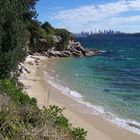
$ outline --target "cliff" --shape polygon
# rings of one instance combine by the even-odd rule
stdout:
[[[73,57],[91,56],[96,55],[100,53],[100,51],[96,49],[86,49],[82,46],[80,42],[75,42],[71,33],[65,29],[57,29],[53,27],[47,22],[43,23],[45,24],[40,24],[34,21],[35,22],[31,22],[28,28],[28,31],[30,35],[28,43],[28,49],[29,54],[39,53],[46,56],[51,57],[68,57],[75,56]]]
[[[70,43],[73,39],[72,34],[68,31],[64,29],[57,29],[53,27],[47,22],[46,22],[43,24],[41,24],[35,21],[32,21],[28,27],[29,36],[29,40],[28,47],[29,53],[33,53],[37,52],[39,53],[46,52],[50,49],[52,49],[56,51],[60,51],[65,50]]]

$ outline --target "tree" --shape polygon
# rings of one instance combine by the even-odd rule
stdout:
[[[10,73],[15,71],[16,69],[18,64],[23,60],[24,60],[26,54],[25,47],[27,39],[26,35],[26,31],[27,23],[26,21],[30,19],[31,21],[31,17],[35,16],[34,5],[36,1],[37,0],[0,0],[0,44],[0,79],[10,77],[11,74]]]
[[[23,17],[25,21],[30,21],[33,19],[31,18],[36,18],[37,16],[36,9],[35,11],[35,6],[38,0],[19,0],[20,5],[22,5],[22,17]]]
[[[54,33],[54,29],[49,22],[46,21],[46,22],[42,24],[42,28],[49,34],[53,34]]]

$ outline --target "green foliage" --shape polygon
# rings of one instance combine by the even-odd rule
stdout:
[[[41,109],[41,110],[34,106],[24,105],[25,106],[20,106],[13,104],[12,103],[8,101],[8,103],[4,103],[0,108],[0,138],[4,139],[13,140],[22,140],[29,139],[37,140],[39,139],[44,140],[48,139],[49,140],[56,139],[60,140],[64,139],[71,140],[85,140],[86,134],[86,133],[83,129],[79,128],[72,128],[72,127],[68,120],[63,116],[62,111],[64,109],[61,109],[57,106],[51,106],[47,109],[45,108]]]
[[[46,21],[44,24],[43,23],[41,27],[49,34],[54,34],[54,29],[49,22]]]
[[[30,138],[36,139],[36,140],[40,138],[44,140],[49,137],[50,139],[51,140],[51,138],[54,138],[54,133],[56,138],[60,137],[65,137],[65,139],[72,140],[85,140],[87,132],[82,128],[73,128],[68,119],[63,115],[63,110],[65,109],[58,108],[60,107],[54,105],[50,105],[48,109],[44,107],[44,108],[40,110],[37,106],[37,103],[35,98],[31,98],[27,95],[25,94],[18,88],[9,80],[0,80],[0,90],[4,93],[6,93],[9,98],[8,104],[5,99],[4,104],[5,105],[0,105],[0,131],[2,134],[2,138],[5,139],[9,139],[18,140],[21,135],[22,135],[21,140],[28,139],[32,139]],[[50,132],[51,133],[47,133],[47,137],[46,134],[44,137],[44,133],[46,133],[46,130]],[[41,131],[41,133],[38,132]],[[0,94],[1,96],[1,91]],[[55,130],[56,132],[53,131]],[[55,134],[58,133],[57,135]]]
[[[58,108],[60,107],[54,105],[50,105],[46,112],[47,112],[47,118],[52,122],[57,125],[63,128],[67,128],[72,134],[74,140],[86,140],[87,131],[86,131],[82,128],[79,127],[77,128],[72,127],[72,123],[71,125],[69,121],[63,114],[63,110],[65,109]]]
[[[35,21],[31,21],[28,25],[27,29],[30,31],[32,39],[33,38],[37,38],[46,36],[45,35],[45,30],[42,28],[41,27],[39,22]]]
[[[49,22],[45,22],[45,23],[41,25],[39,22],[34,20],[35,21],[31,21],[29,25],[28,23],[28,29],[30,32],[31,33],[30,42],[31,43],[30,48],[33,52],[36,52],[36,50],[41,50],[39,49],[40,45],[40,41],[39,43],[40,38],[42,38],[46,40],[45,46],[43,50],[46,51],[47,49],[55,46],[57,50],[65,50],[67,45],[68,45],[70,39],[71,40],[72,40],[72,36],[71,33],[64,29],[57,29],[53,28]],[[60,42],[55,42],[53,38],[53,35],[57,37],[60,37],[61,38]]]
[[[70,32],[65,29],[56,29],[52,27],[50,23],[46,21],[41,27],[45,30],[46,33],[48,38],[47,39],[48,41],[49,36],[53,35],[58,36],[59,36],[63,39],[57,44],[53,44],[55,42],[51,42],[52,44],[53,45],[57,46],[57,50],[61,50],[59,51],[64,50],[65,50],[67,45],[68,45],[70,39],[71,40],[72,40],[72,36]],[[50,45],[51,47],[51,44]]]
[[[20,5],[18,0],[11,0],[13,1],[7,0],[1,0],[0,3],[0,43],[0,78],[10,77],[10,72],[15,70],[16,69],[19,62],[23,60],[26,54],[25,49],[24,49],[26,37],[25,32],[25,26],[22,20],[20,8],[21,8],[21,5]]]
[[[14,105],[10,103],[7,105],[3,105],[0,109],[0,131],[3,139],[14,140],[22,139],[21,140],[27,139],[31,139],[32,135],[32,133],[31,129],[34,129],[32,128],[37,127],[37,123],[38,124],[34,118],[36,117],[37,120],[40,121],[39,119],[40,118],[36,116],[39,114],[37,114],[38,112],[36,108],[31,108],[29,105],[28,108],[24,107],[19,107]]]
[[[17,104],[22,105],[20,104],[24,105],[27,104],[36,105],[37,103],[36,99],[35,98],[31,98],[27,95],[22,92],[23,91],[19,89],[9,80],[0,80],[0,90],[6,93],[12,100],[14,102]]]
[[[11,76],[11,72],[14,72],[16,69],[19,62],[23,61],[26,55],[25,47],[27,39],[26,29],[27,23],[27,21],[31,20],[33,16],[34,18],[36,14],[35,9],[35,2],[36,4],[37,0],[12,0],[1,0],[0,3],[0,48],[0,78],[6,78]]]
[[[38,0],[0,0],[0,45],[0,79],[6,78],[11,76],[11,72],[14,72],[16,69],[19,62],[23,61],[26,55],[26,48],[25,48],[27,40],[28,40],[27,30],[26,29],[29,24],[32,20],[32,19],[36,17],[35,5]]]
[[[0,0],[0,102],[0,120],[0,139],[9,140],[31,140],[29,139],[38,140],[49,140],[56,139],[60,140],[64,139],[71,140],[85,140],[86,133],[83,129],[79,128],[73,128],[69,121],[63,114],[63,109],[61,109],[57,106],[50,106],[48,109],[44,108],[41,111],[37,106],[37,102],[35,98],[31,98],[23,92],[21,86],[18,81],[17,76],[18,76],[17,69],[18,64],[23,61],[26,55],[26,49],[27,41],[31,39],[31,45],[34,44],[34,38],[37,42],[41,38],[46,39],[49,46],[55,45],[58,46],[58,50],[63,50],[66,46],[71,38],[71,34],[67,30],[61,29],[54,29],[47,21],[42,25],[37,21],[35,19],[37,15],[35,9],[35,5],[38,0]],[[62,38],[61,42],[54,44],[52,37],[52,35],[56,35]],[[4,96],[6,98],[3,102]]]
[[[53,40],[51,36],[52,36],[49,31],[48,33],[44,28],[43,29],[38,21],[32,21],[28,26],[28,30],[29,30],[31,35],[30,38],[30,50],[33,52],[37,52],[35,51],[40,50],[40,47],[44,47],[44,51],[45,51],[49,48],[51,48],[54,44]],[[42,45],[40,42],[40,38],[41,39],[47,40],[44,42],[46,43]],[[44,46],[45,44],[45,48]]]
[[[36,9],[35,11],[35,6],[38,1],[39,0],[20,0],[19,3],[21,6],[22,4],[22,10],[21,8],[22,14],[22,16],[25,21],[30,21],[33,19],[31,18],[36,18],[37,16]]]
[[[86,140],[87,131],[86,131],[82,128],[73,128],[72,130],[72,134],[75,140]]]
[[[71,38],[71,33],[64,29],[56,29],[51,26],[50,23],[46,22],[45,23],[41,25],[37,20],[35,20],[37,15],[35,9],[35,5],[38,0],[1,0],[0,3],[0,55],[0,79],[8,78],[11,76],[11,72],[14,74],[15,71],[19,62],[24,61],[24,59],[26,55],[26,50],[25,46],[27,46],[27,42],[30,40],[31,48],[32,51],[40,50],[35,48],[40,47],[39,43],[40,45],[39,39],[41,38],[46,39],[47,44],[42,44],[46,47],[50,48],[55,45],[57,50],[64,50],[68,44],[72,37]],[[55,35],[61,37],[62,39],[59,43],[54,41],[52,35]],[[30,35],[29,37],[29,33],[30,31]],[[45,51],[48,49],[44,49]]]
[[[64,116],[62,112],[63,112],[64,109],[59,108],[59,107],[54,105],[50,105],[48,110],[47,111],[49,121],[50,120],[55,124],[65,128],[72,126],[71,125],[69,122],[69,120]]]

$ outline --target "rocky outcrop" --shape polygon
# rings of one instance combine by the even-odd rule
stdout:
[[[85,49],[81,46],[80,42],[74,42],[64,51],[55,51],[55,49],[50,49],[46,52],[43,53],[43,55],[50,57],[73,57],[71,56],[76,57],[91,56],[92,56],[100,54],[100,50],[94,49]]]
[[[80,42],[74,42],[68,50],[75,56],[85,56],[86,50],[81,46]]]
[[[21,63],[18,65],[18,69],[20,73],[25,73],[23,74],[29,73],[30,73],[30,72],[23,63]]]
[[[96,49],[87,49],[85,53],[85,56],[93,56],[101,54],[101,51]]]
[[[67,44],[66,49],[69,49],[72,45],[74,42],[73,40],[69,40],[68,42],[68,46]]]
[[[48,51],[48,41],[46,39],[42,38],[37,38],[39,39],[35,39],[34,38],[33,43],[34,44],[30,45],[31,42],[29,43],[30,47],[31,48],[26,51],[29,52],[29,54],[32,54],[37,52],[40,53],[47,51]],[[28,46],[28,48],[29,48],[29,47]]]
[[[52,35],[52,37],[51,35],[52,39],[55,43],[59,43],[62,39],[60,36]]]

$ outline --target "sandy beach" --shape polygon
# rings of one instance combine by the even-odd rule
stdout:
[[[87,140],[138,140],[140,139],[140,135],[138,135],[134,133],[124,129],[117,126],[97,115],[91,114],[89,109],[84,105],[77,102],[71,98],[65,95],[59,90],[54,87],[47,82],[47,79],[44,78],[43,68],[47,60],[50,59],[42,56],[29,56],[26,60],[24,64],[26,67],[30,72],[31,73],[22,73],[19,79],[24,84],[26,93],[31,97],[35,97],[37,99],[39,108],[40,107],[44,106],[48,107],[48,105],[52,104],[60,106],[61,108],[65,108],[64,114],[68,117],[73,126],[79,127],[83,127],[84,129],[88,131],[87,136]],[[48,94],[50,90],[50,97]],[[37,61],[36,58],[40,58]]]

